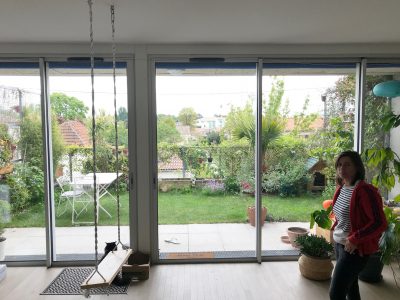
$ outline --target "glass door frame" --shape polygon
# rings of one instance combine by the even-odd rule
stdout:
[[[153,171],[151,201],[151,244],[152,260],[156,263],[168,264],[169,263],[224,262],[230,261],[241,261],[248,262],[261,261],[261,202],[260,193],[255,193],[255,203],[256,207],[260,207],[256,216],[256,256],[243,258],[224,258],[202,259],[184,259],[176,260],[160,259],[158,223],[158,193],[157,188],[158,184],[157,171],[158,166],[157,161],[157,139],[156,89],[156,63],[176,63],[189,64],[194,62],[207,64],[211,69],[213,63],[251,63],[255,66],[257,85],[257,102],[261,106],[260,113],[262,110],[262,102],[261,98],[262,92],[261,86],[258,82],[262,76],[258,67],[260,60],[252,57],[242,58],[231,57],[223,55],[215,55],[210,58],[204,57],[193,57],[182,55],[184,56],[174,57],[152,56],[149,61],[150,99],[150,117],[151,139],[150,143],[151,147],[151,159]],[[259,143],[261,136],[260,133],[256,143],[255,151],[256,157],[255,161],[256,173],[259,174],[260,170],[258,157],[261,152],[261,146]],[[256,132],[259,132],[258,128],[261,128],[261,119],[256,117]],[[261,180],[259,177],[256,182]],[[258,110],[255,114],[258,116]]]
[[[42,115],[42,121],[44,125],[42,129],[44,139],[43,146],[44,150],[45,166],[44,174],[45,178],[45,193],[46,249],[46,267],[74,265],[74,266],[91,264],[92,260],[64,261],[56,260],[55,233],[56,224],[55,223],[55,212],[54,184],[53,168],[51,128],[50,107],[49,80],[50,63],[64,63],[68,66],[68,58],[40,58],[41,89]],[[129,221],[130,243],[131,247],[137,243],[137,231],[136,218],[137,197],[135,196],[136,186],[136,171],[134,167],[136,164],[135,114],[134,91],[133,85],[134,63],[134,58],[116,57],[117,61],[126,64],[127,96],[128,124],[128,147],[129,151],[128,158],[129,175],[128,176],[129,194],[128,198],[129,206]],[[111,58],[105,58],[104,63],[111,63]]]
[[[364,105],[363,81],[366,77],[361,75],[365,74],[366,60],[359,58],[296,58],[269,58],[265,57],[257,58],[253,58],[249,57],[246,61],[251,61],[256,63],[257,69],[257,96],[256,125],[255,170],[256,190],[255,194],[256,216],[256,257],[250,257],[247,259],[235,259],[235,261],[255,261],[259,263],[263,261],[278,260],[282,259],[279,257],[268,257],[262,256],[262,251],[261,236],[262,232],[261,219],[261,209],[262,205],[261,194],[261,170],[260,166],[261,158],[261,132],[260,132],[262,116],[262,95],[263,89],[262,85],[263,65],[266,63],[318,63],[355,63],[356,67],[355,71],[356,75],[356,98],[357,120],[354,125],[354,138],[355,142],[354,149],[360,151],[360,145],[363,126],[363,113],[361,109]],[[161,62],[179,62],[181,63],[190,62],[190,57],[184,56],[177,58],[167,58],[158,56],[151,58],[149,65],[150,70],[151,114],[150,120],[152,132],[151,137],[151,141],[153,173],[157,175],[157,156],[156,133],[156,115],[155,111],[156,103],[156,71],[155,64]],[[154,175],[151,204],[151,228],[152,258],[157,263],[170,263],[170,260],[159,260],[158,233],[158,215],[157,190],[157,176]],[[210,262],[227,261],[227,259],[204,259],[200,260],[187,260],[175,261],[172,263],[203,262]],[[240,59],[236,60],[227,58],[228,62],[244,61]],[[284,257],[288,260],[298,259],[296,257]],[[221,56],[215,55],[219,57],[225,57]]]

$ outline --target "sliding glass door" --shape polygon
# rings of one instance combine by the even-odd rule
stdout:
[[[0,242],[0,260],[7,262],[20,261],[46,260],[45,202],[44,191],[44,168],[43,155],[41,90],[40,86],[39,63],[35,62],[0,62],[0,222],[0,226],[5,228],[3,235],[6,240]]]
[[[57,261],[93,259],[94,239],[94,217],[93,154],[92,116],[90,63],[84,62],[49,62],[48,66],[49,74],[49,94],[52,130],[52,143],[54,183],[55,231],[54,241],[55,257]],[[117,177],[114,114],[114,89],[112,63],[96,62],[95,67],[94,90],[96,130],[96,178],[98,217],[98,251],[102,253],[106,242],[118,241],[117,214],[117,181],[119,186],[121,233],[121,242],[129,244],[128,141],[127,90],[126,63],[117,63],[116,77],[117,120],[119,160],[118,173]]]
[[[160,259],[209,259],[247,257],[255,257],[255,227],[249,224],[254,218],[251,214],[254,203],[254,149],[255,127],[254,111],[257,88],[256,83],[256,63],[227,63],[216,60],[211,62],[155,62],[157,142],[158,197],[158,240]]]
[[[356,63],[271,63],[265,62],[263,70],[263,98],[265,105],[263,111],[263,139],[262,202],[266,210],[266,222],[263,227],[262,240],[262,256],[296,255],[298,251],[294,242],[296,236],[309,232],[324,235],[329,239],[329,234],[314,228],[310,229],[310,214],[315,210],[323,209],[322,202],[333,197],[335,189],[335,180],[334,159],[341,151],[354,149],[354,125],[356,85]]]

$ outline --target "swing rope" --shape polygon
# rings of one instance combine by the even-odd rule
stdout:
[[[118,224],[118,241],[117,245],[121,244],[122,251],[118,251],[118,249],[112,251],[102,258],[101,264],[98,261],[98,206],[98,199],[96,181],[96,174],[97,170],[96,163],[96,129],[94,93],[94,60],[93,16],[93,0],[88,0],[90,23],[90,52],[91,74],[92,111],[92,135],[93,163],[94,197],[94,218],[95,240],[95,269],[85,281],[85,284],[81,284],[81,288],[84,289],[84,293],[85,297],[89,297],[90,294],[89,289],[95,287],[110,285],[112,281],[121,269],[123,264],[127,262],[132,252],[132,250],[122,244],[120,236],[120,208],[119,185],[119,159],[118,136],[118,121],[116,97],[116,58],[115,35],[115,14],[114,5],[110,5],[112,35],[112,54],[113,76],[114,98],[114,118],[116,161],[116,185],[117,208]],[[100,278],[93,277],[97,272]],[[101,274],[99,268],[106,275],[104,276]],[[93,281],[89,283],[92,277]]]
[[[111,23],[112,35],[112,58],[113,86],[114,108],[114,118],[115,140],[115,149],[116,161],[115,165],[117,177],[116,182],[116,190],[117,206],[118,234],[118,238],[117,247],[119,243],[124,250],[124,246],[121,242],[120,235],[120,197],[119,188],[120,190],[119,181],[119,153],[118,130],[118,118],[117,111],[116,88],[116,56],[115,33],[115,12],[114,5],[111,5],[110,8]]]
[[[98,240],[97,207],[97,196],[96,173],[96,126],[95,113],[94,80],[94,48],[93,25],[93,0],[88,0],[89,11],[90,29],[90,55],[91,77],[91,85],[92,123],[92,144],[93,166],[93,182],[94,212],[94,220],[95,242],[95,270],[92,274],[86,281],[87,284],[96,272],[106,281],[104,277],[98,270]]]

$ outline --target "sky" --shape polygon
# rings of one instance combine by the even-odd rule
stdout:
[[[159,76],[157,79],[157,113],[178,115],[180,109],[184,107],[192,107],[198,113],[204,116],[211,116],[215,114],[219,114],[226,115],[230,110],[231,106],[243,106],[250,99],[256,99],[256,88],[255,77],[247,76],[212,76],[194,77]],[[289,101],[290,115],[301,112],[306,97],[309,96],[310,100],[308,111],[310,113],[318,113],[323,114],[323,104],[321,100],[321,96],[328,88],[333,86],[340,76],[284,76],[285,85],[282,106],[287,98]],[[265,75],[263,82],[264,97],[267,98],[271,88],[271,77]]]
[[[237,107],[245,105],[249,99],[255,99],[256,91],[255,76],[156,76],[157,114],[168,114],[177,116],[182,108],[191,107],[198,113],[205,117],[209,117],[218,114],[226,115],[230,110],[231,106]],[[340,76],[334,75],[321,75],[315,76],[303,75],[301,76],[283,76],[285,84],[283,102],[288,99],[289,103],[290,115],[301,112],[305,98],[309,96],[310,102],[307,112],[323,114],[323,104],[320,97],[328,88],[333,86]],[[61,92],[82,100],[91,109],[91,86],[90,77],[74,76],[50,76],[49,86],[50,92]],[[113,113],[113,84],[111,76],[97,76],[95,80],[95,101],[96,110],[103,110],[111,114]],[[0,86],[17,87],[38,95],[40,91],[40,82],[38,76],[0,76]],[[117,107],[126,106],[127,96],[127,86],[126,77],[117,76]],[[271,77],[265,75],[263,79],[264,97],[269,94],[271,86]]]

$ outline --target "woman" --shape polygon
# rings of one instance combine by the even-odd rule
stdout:
[[[376,188],[364,181],[365,177],[365,169],[360,156],[357,152],[351,151],[345,151],[340,154],[335,162],[336,178],[338,187],[333,199],[333,210],[336,220],[332,228],[335,245],[336,255],[336,266],[332,277],[330,289],[330,299],[334,300],[357,299],[361,299],[358,284],[358,275],[364,267],[367,262],[370,255],[378,251],[378,244],[380,236],[387,226],[386,219],[383,212],[382,199]]]

